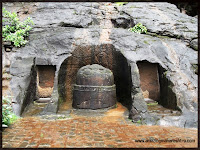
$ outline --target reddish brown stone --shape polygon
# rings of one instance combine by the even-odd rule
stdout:
[[[116,104],[116,87],[114,83],[114,79],[113,74],[110,70],[102,66],[95,64],[91,65],[89,65],[85,66],[80,69],[79,70],[77,74],[76,84],[74,85],[73,94],[73,101],[72,105],[74,108],[95,109],[107,108],[112,106]]]
[[[54,83],[55,69],[55,67],[51,66],[46,66],[40,65],[42,66],[38,66],[38,70],[39,82],[39,86],[43,88],[48,87],[53,87]]]
[[[38,75],[37,79],[38,87],[37,85],[38,93],[39,97],[51,97],[51,96],[53,89],[54,83],[55,71],[55,67],[51,66],[44,66],[42,65],[37,67],[38,69],[38,71],[37,75]]]
[[[137,64],[139,69],[140,77],[141,88],[143,92],[144,97],[147,98],[149,98],[158,101],[160,97],[160,89],[159,80],[158,69],[156,64],[152,64],[147,62],[138,62]]]
[[[93,64],[98,64],[103,66],[113,71],[113,46],[111,45],[103,45],[99,46],[95,46],[79,47],[73,51],[72,56],[67,59],[66,72],[66,79],[65,77],[66,83],[66,101],[72,101],[72,92],[73,84],[75,84],[76,80],[76,75],[79,69],[84,66],[86,65]]]

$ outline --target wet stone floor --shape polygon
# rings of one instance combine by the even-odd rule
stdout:
[[[33,104],[30,108],[16,123],[5,129],[2,133],[3,140],[2,142],[3,148],[73,148],[90,148],[88,147],[97,148],[140,148],[144,147],[165,148],[182,147],[180,148],[191,147],[197,147],[197,129],[187,129],[175,127],[151,126],[135,124],[128,119],[128,112],[126,108],[119,103],[113,108],[95,111],[77,110],[71,108],[71,103],[64,103],[60,109],[57,115],[41,116],[37,115],[45,104]]]

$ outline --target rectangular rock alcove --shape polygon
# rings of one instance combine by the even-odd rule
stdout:
[[[140,77],[141,88],[143,93],[144,98],[149,98],[158,101],[160,97],[160,90],[159,77],[157,64],[153,64],[145,61],[142,61],[137,63],[139,71]]]
[[[156,64],[145,61],[139,61],[141,62],[137,62],[137,65],[139,70],[140,78],[140,82],[142,91],[144,98],[154,100],[158,102],[161,105],[166,108],[176,110],[180,110],[177,106],[177,100],[176,96],[171,87],[173,87],[173,83],[168,79],[165,77],[164,73],[166,70],[162,68],[159,64],[155,63]]]
[[[47,98],[51,97],[52,91],[53,91],[54,81],[56,67],[52,65],[37,65],[37,89],[38,97],[41,98]]]

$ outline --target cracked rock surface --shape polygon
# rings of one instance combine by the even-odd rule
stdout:
[[[9,10],[18,11],[21,15],[23,20],[23,11],[29,11],[26,15],[32,17],[34,23],[34,27],[29,36],[29,42],[25,47],[17,48],[13,48],[11,60],[10,72],[12,76],[11,86],[16,104],[15,111],[18,115],[21,110],[21,106],[25,98],[25,92],[31,80],[30,75],[31,69],[34,65],[34,58],[37,60],[41,59],[50,64],[55,65],[57,69],[55,78],[57,78],[59,69],[63,61],[68,58],[77,46],[112,44],[116,50],[121,52],[132,66],[132,83],[135,88],[132,92],[133,97],[133,106],[137,111],[146,114],[147,108],[138,83],[139,79],[136,62],[145,60],[151,63],[157,63],[167,71],[166,76],[173,84],[172,90],[175,94],[177,99],[177,104],[182,112],[182,116],[175,118],[162,118],[165,120],[158,123],[162,125],[166,122],[177,126],[186,127],[197,127],[197,76],[193,66],[197,64],[197,18],[180,13],[179,9],[175,5],[168,3],[147,3],[131,2],[122,6],[118,6],[114,3],[32,3],[29,8],[26,3],[14,3],[18,5],[7,3],[3,3],[3,7],[5,7]],[[147,27],[147,34],[139,34],[128,31],[128,28],[140,22]],[[58,91],[56,82],[54,86],[53,101],[49,108],[56,112],[58,104]],[[149,115],[140,115],[145,118]],[[48,111],[48,107],[45,110]]]

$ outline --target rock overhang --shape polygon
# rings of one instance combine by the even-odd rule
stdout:
[[[197,52],[188,47],[188,43],[197,37],[197,19],[189,16],[178,13],[178,9],[174,5],[167,3],[129,3],[123,6],[115,6],[107,7],[102,4],[104,3],[83,3],[85,4],[71,3],[69,6],[64,3],[45,3],[37,5],[39,6],[31,15],[36,24],[29,37],[30,41],[26,46],[16,50],[15,56],[30,57],[35,57],[37,60],[39,55],[41,55],[54,65],[56,65],[57,69],[56,73],[58,73],[61,65],[65,59],[69,58],[74,50],[79,46],[88,46],[95,45],[110,44],[114,46],[115,50],[123,54],[129,63],[129,64],[144,60],[153,63],[158,63],[163,68],[167,70],[167,77],[172,81],[175,86],[173,89],[177,95],[179,100],[180,106],[186,105],[188,110],[193,110],[194,108],[192,104],[193,99],[197,98],[197,77],[191,68],[191,64],[197,64]],[[111,20],[112,18],[116,19],[124,16],[126,18],[130,18],[134,19],[134,23],[142,22],[147,28],[150,34],[140,34],[132,33],[126,29],[120,28],[113,28]],[[153,12],[154,16],[158,16],[158,12],[162,12],[162,15],[156,20],[147,14],[148,11]],[[105,20],[99,24],[93,24],[93,16],[97,16],[97,21]],[[145,16],[138,18],[138,11],[144,12]],[[42,12],[53,14],[53,15],[38,16]],[[62,17],[69,9],[70,15],[63,18]],[[163,22],[163,17],[167,17],[174,20],[167,20]],[[107,11],[116,14],[112,16],[107,15]],[[168,27],[168,23],[177,28],[172,29]],[[61,15],[57,18],[55,17],[59,15],[54,12],[59,11]],[[41,22],[41,18],[45,18],[47,19],[43,22]],[[109,26],[105,26],[106,21],[108,21]],[[182,23],[180,23],[179,15],[180,17],[181,15]],[[48,19],[52,17],[57,19]],[[80,6],[79,11],[77,6]]]

